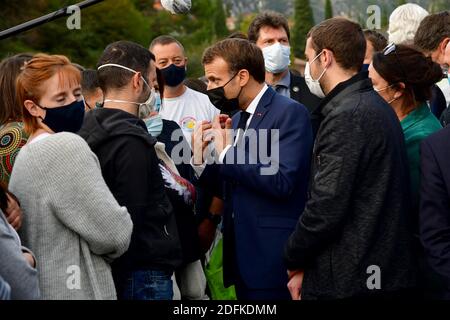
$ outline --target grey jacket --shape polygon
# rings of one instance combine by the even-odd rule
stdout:
[[[9,225],[3,213],[0,210],[0,283],[2,277],[4,282],[0,284],[0,296],[9,292],[10,290],[10,298],[14,300],[31,300],[38,299],[39,297],[38,275],[36,269],[32,268],[23,256],[20,240],[14,230]]]
[[[319,110],[323,118],[314,147],[311,183],[309,199],[295,231],[289,239],[285,254],[287,267],[291,270],[304,269],[305,273],[302,295],[303,299],[334,299],[381,294],[415,287],[416,263],[412,246],[411,213],[409,209],[409,186],[408,165],[402,130],[399,122],[391,107],[375,92],[366,73],[362,73],[340,84],[324,99]]]
[[[98,159],[81,137],[71,133],[57,133],[23,147],[16,160],[9,185],[10,191],[14,193],[20,201],[24,217],[21,233],[23,243],[35,253],[37,260],[37,268],[39,273],[40,287],[43,299],[116,299],[116,293],[109,263],[127,250],[130,242],[133,225],[127,209],[119,205],[108,188],[102,176]]]
[[[0,275],[0,300],[10,300],[10,292],[11,290],[9,285]]]

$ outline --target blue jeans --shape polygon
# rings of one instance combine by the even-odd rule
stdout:
[[[171,272],[151,270],[146,270],[144,271],[135,271],[131,273],[124,284],[124,289],[122,295],[119,299],[128,300],[173,300],[173,291],[172,274]]]

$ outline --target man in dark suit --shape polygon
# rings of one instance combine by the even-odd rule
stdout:
[[[225,186],[224,198],[225,202],[224,223],[224,279],[226,287],[235,283],[238,299],[244,300],[289,299],[286,268],[283,262],[283,248],[305,204],[312,146],[312,133],[308,112],[304,106],[275,92],[265,84],[264,59],[261,50],[255,45],[243,39],[226,39],[207,49],[203,58],[203,62],[208,83],[208,94],[212,102],[221,109],[221,104],[236,104],[240,110],[232,119],[224,115],[217,117],[213,124],[205,122],[196,128],[193,139],[194,153],[194,165],[202,165],[204,157],[204,152],[212,135],[214,149],[218,162],[216,167]],[[209,170],[213,166],[207,166],[204,175]],[[200,174],[199,168],[194,166]]]
[[[266,83],[272,87],[278,93],[294,100],[304,105],[310,111],[314,134],[317,132],[321,120],[314,113],[321,101],[318,97],[312,94],[307,86],[304,78],[297,72],[289,70],[290,60],[290,33],[288,21],[282,14],[271,11],[267,11],[257,15],[250,25],[248,31],[248,39],[262,49],[265,61],[266,74],[265,79]]]
[[[448,249],[450,246],[450,168],[449,164],[450,154],[450,127],[447,127],[424,140],[421,145],[421,176],[420,227],[420,233],[421,241],[424,247],[428,263],[437,274],[441,278],[433,283],[440,283],[440,288],[437,287],[433,289],[442,292],[434,292],[444,298],[450,299],[450,252]]]

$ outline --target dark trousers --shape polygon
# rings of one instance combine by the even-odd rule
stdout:
[[[235,285],[236,293],[238,301],[253,301],[262,300],[283,301],[291,300],[290,294],[287,288],[287,283],[285,288],[256,289],[252,289],[247,287],[240,276]]]

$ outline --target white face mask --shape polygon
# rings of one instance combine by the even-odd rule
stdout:
[[[378,93],[382,92],[388,89],[393,87],[394,85],[395,87],[395,84],[391,84],[393,85],[390,85],[380,89],[378,89],[374,87],[374,91],[376,91]],[[386,100],[387,103],[390,104],[398,99],[399,98],[393,98],[392,100],[388,101]]]
[[[374,87],[374,91],[379,92],[377,93],[382,92],[388,89],[393,87],[395,84],[393,84],[388,86],[387,86],[381,89],[378,89]]]
[[[289,46],[282,45],[278,42],[270,46],[263,48],[262,51],[264,56],[265,64],[266,71],[271,73],[278,74],[284,71],[289,67],[290,63],[290,55],[291,51]]]
[[[325,93],[324,93],[320,83],[321,78],[323,77],[327,70],[327,68],[325,68],[317,80],[314,80],[311,75],[310,68],[310,64],[311,63],[307,62],[305,68],[305,81],[311,93],[315,95],[320,98],[324,98],[325,97]],[[311,62],[312,63],[324,52],[322,52],[316,56]]]
[[[149,86],[149,85],[142,75],[141,77],[146,86],[149,88],[150,92],[148,99],[144,102],[134,102],[130,101],[118,100],[107,99],[103,102],[129,103],[138,105],[138,116],[142,119],[147,117],[155,108],[156,100],[156,96],[155,89]],[[139,73],[138,72],[130,68],[121,65],[115,64],[106,64],[98,67],[98,71],[99,70],[105,67],[116,67],[127,70],[136,74]]]

